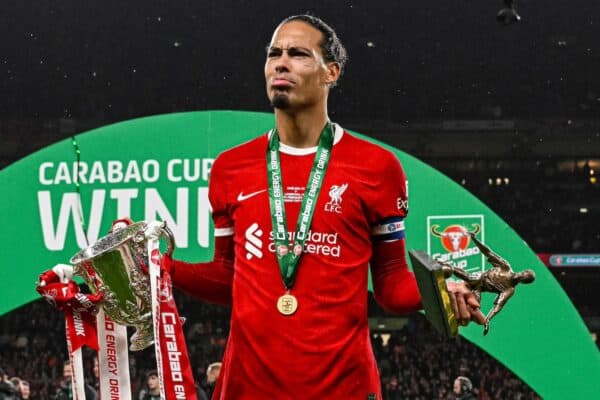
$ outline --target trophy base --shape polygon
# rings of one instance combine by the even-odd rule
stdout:
[[[432,258],[426,253],[421,251],[411,250],[409,254],[421,296],[426,318],[434,327],[437,331],[447,338],[458,336],[458,322],[452,308],[448,291],[446,284],[446,279],[449,275],[444,269],[442,265]]]
[[[137,325],[136,330],[130,339],[129,351],[140,351],[145,349],[149,347],[154,344],[154,337],[153,326],[150,324],[143,325]]]

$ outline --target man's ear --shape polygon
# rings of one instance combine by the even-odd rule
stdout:
[[[337,82],[339,78],[341,73],[341,69],[339,63],[335,62],[330,62],[326,64],[327,72],[325,78],[325,83],[330,87],[334,87]]]

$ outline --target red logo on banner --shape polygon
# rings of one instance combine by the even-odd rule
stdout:
[[[170,282],[163,278],[160,282],[158,297],[159,302],[168,302],[172,299],[172,295],[171,284]]]
[[[85,345],[97,351],[98,351],[98,341],[96,327],[96,319],[94,314],[88,310],[72,308],[65,310],[65,316],[68,334],[72,347],[72,351],[75,351]]]
[[[171,279],[169,274],[165,271],[162,278],[159,282],[158,291],[158,303],[160,310],[160,318],[157,322],[159,327],[158,349],[162,360],[162,378],[164,382],[164,388],[167,399],[180,399],[197,400],[194,381],[182,327],[182,323],[177,310],[175,302],[171,294]],[[169,300],[164,302],[163,297],[167,292],[169,295]]]
[[[160,263],[160,253],[158,249],[153,249],[151,253],[151,259],[152,263],[159,265]]]

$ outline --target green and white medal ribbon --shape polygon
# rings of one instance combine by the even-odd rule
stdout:
[[[289,290],[293,286],[298,266],[304,247],[304,243],[307,238],[318,197],[325,175],[329,161],[334,139],[332,124],[328,121],[321,134],[308,181],[302,200],[300,212],[296,224],[296,230],[291,247],[288,234],[279,152],[279,137],[276,129],[273,130],[269,143],[267,154],[268,190],[274,237],[275,250],[283,281],[288,293],[278,299],[278,310],[285,315],[290,315],[294,313],[297,307],[297,300],[289,294]]]

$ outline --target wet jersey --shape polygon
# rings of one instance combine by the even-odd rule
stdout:
[[[291,292],[298,300],[298,310],[291,316],[282,315],[277,308],[278,298],[286,293],[276,256],[269,202],[266,161],[269,133],[222,153],[214,163],[211,171],[209,196],[212,209],[216,236],[233,235],[235,250],[232,309],[230,334],[214,399],[381,399],[379,376],[370,343],[367,314],[368,263],[371,257],[373,240],[397,240],[404,235],[404,219],[408,207],[405,175],[396,156],[381,147],[356,137],[334,124],[334,143],[329,164],[315,208],[313,219]],[[280,144],[280,154],[285,207],[290,244],[294,239],[296,222],[317,148],[299,149]]]

